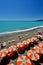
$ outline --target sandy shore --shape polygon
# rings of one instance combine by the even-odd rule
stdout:
[[[32,37],[36,35],[37,34],[39,30],[43,28],[43,26],[38,26],[40,27],[36,27],[24,30],[17,31],[6,33],[4,33],[0,34],[0,44],[4,42],[6,42],[7,45],[5,46],[8,47],[15,44],[19,42],[23,42],[22,41]],[[10,40],[15,40],[15,42],[13,43],[8,44],[8,41],[12,41]],[[23,36],[25,37],[19,40],[18,36]],[[28,34],[27,36],[25,35]]]
[[[12,45],[17,43],[18,42],[22,42],[22,41],[27,39],[33,36],[38,33],[39,29],[43,28],[41,27],[43,26],[39,27],[36,27],[24,30],[20,31],[16,31],[15,33],[15,31],[11,33],[11,31],[9,35],[9,33],[1,34],[0,35],[0,43],[6,42],[7,44],[6,48],[7,47],[8,47]],[[15,40],[15,42],[10,44],[8,44],[8,41],[12,41],[10,40]],[[23,36],[25,37],[19,40],[18,36]],[[27,36],[25,35],[28,34]]]

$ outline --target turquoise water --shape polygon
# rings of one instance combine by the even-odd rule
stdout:
[[[0,34],[2,32],[6,32],[18,30],[25,29],[37,26],[39,26],[43,25],[43,22],[39,21],[35,22],[37,21],[30,21],[32,22],[26,21],[0,21]]]

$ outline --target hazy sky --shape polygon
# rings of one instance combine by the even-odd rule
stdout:
[[[43,18],[43,0],[0,0],[0,19],[37,19],[40,18],[38,19]]]

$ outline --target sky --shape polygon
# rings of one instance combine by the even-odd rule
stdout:
[[[23,19],[31,19],[29,20],[34,19],[43,19],[43,0],[0,0],[0,19],[16,19],[14,20]]]

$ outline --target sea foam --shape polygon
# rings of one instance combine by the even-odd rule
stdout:
[[[7,35],[7,34],[11,34],[20,32],[24,32],[32,30],[39,28],[42,28],[43,26],[36,26],[38,27],[34,27],[22,30],[18,30],[9,32],[6,32],[0,33],[0,36]]]

